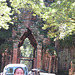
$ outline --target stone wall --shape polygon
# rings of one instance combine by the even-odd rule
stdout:
[[[62,51],[58,52],[58,56],[59,60],[58,59],[59,65],[58,64],[59,68],[59,69],[63,70],[65,70],[63,69],[68,70],[70,67],[71,55],[70,54],[68,50],[69,49],[63,49]]]
[[[43,54],[43,58],[42,65],[42,69],[43,69],[49,73],[57,73],[58,71],[58,59],[56,55],[50,55],[46,50],[46,54],[44,51]]]
[[[58,39],[55,43],[55,45],[58,57],[58,71],[64,73],[62,74],[66,73],[65,74],[67,73],[68,74],[70,70],[70,72],[74,69],[70,69],[71,67],[71,61],[75,60],[74,59],[74,55],[75,51],[74,52],[75,48],[74,46],[65,47],[67,46],[62,47],[59,43]]]
[[[33,67],[36,68],[36,67],[41,68],[41,62],[40,64],[41,61],[41,56],[40,56],[39,56],[40,50],[38,47],[39,43],[40,45],[39,41],[44,38],[42,37],[43,36],[39,34],[38,26],[36,24],[37,17],[36,16],[32,16],[32,14],[29,10],[25,9],[21,9],[22,14],[14,16],[16,17],[14,18],[18,17],[18,21],[20,22],[16,22],[14,23],[15,25],[13,28],[13,32],[12,30],[13,34],[12,32],[13,46],[13,63],[20,63],[19,59],[20,60],[19,58],[20,54],[20,49],[19,49],[22,45],[25,39],[28,38],[30,40],[30,44],[34,47],[34,51],[32,52],[34,52],[33,56],[34,62],[33,63]],[[39,58],[40,57],[40,59],[37,58]]]

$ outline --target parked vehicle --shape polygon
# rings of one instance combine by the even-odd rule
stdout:
[[[57,74],[49,73],[40,73],[40,75],[55,75]]]
[[[46,71],[39,69],[32,69],[29,73],[28,71],[28,75],[57,75],[53,73],[47,73]]]
[[[3,75],[14,75],[15,70],[18,68],[22,68],[24,71],[24,75],[28,75],[28,69],[26,65],[22,64],[9,64],[5,66],[3,71]]]

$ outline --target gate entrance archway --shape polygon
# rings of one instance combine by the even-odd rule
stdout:
[[[27,32],[26,31],[20,39],[21,40],[18,45],[18,54],[17,52],[18,56],[17,54],[18,61],[16,62],[21,63],[25,63],[27,66],[29,62],[30,66],[29,67],[28,65],[29,69],[38,67],[37,66],[36,59],[36,54],[37,44],[35,39],[33,35],[32,34],[31,30],[30,30],[28,27]]]
[[[30,43],[29,39],[27,37],[24,41],[23,45],[20,47],[20,63],[22,63],[26,65],[27,65],[29,71],[30,70],[33,68],[34,57],[33,59],[33,51],[34,49]]]

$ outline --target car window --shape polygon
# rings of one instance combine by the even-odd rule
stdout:
[[[13,73],[13,68],[8,68],[8,73]]]

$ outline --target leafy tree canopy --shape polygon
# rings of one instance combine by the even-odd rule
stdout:
[[[15,12],[19,12],[19,9],[22,8],[27,8],[29,10],[30,8],[31,12],[34,12],[33,16],[34,14],[34,16],[38,15],[41,19],[42,18],[45,23],[42,28],[43,29],[48,31],[48,36],[52,38],[53,37],[55,37],[56,39],[57,35],[59,39],[62,38],[63,38],[67,35],[72,35],[72,33],[75,34],[75,1],[73,0],[56,0],[52,3],[50,3],[49,7],[45,6],[45,2],[42,0],[10,0],[11,4],[12,8],[13,6],[13,14],[15,10]],[[10,10],[11,12],[11,8],[8,7],[6,1],[8,0],[0,0],[0,28],[4,27],[2,28],[8,29],[8,24],[6,23],[11,21],[11,19],[9,15],[11,15]]]
[[[8,29],[8,24],[6,23],[11,21],[10,15],[9,17],[11,9],[11,8],[8,7],[6,2],[4,0],[0,0],[0,29],[3,28]]]

